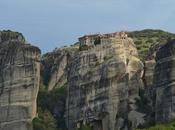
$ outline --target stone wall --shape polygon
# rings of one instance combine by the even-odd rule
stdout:
[[[98,40],[103,44],[107,43],[105,44],[111,43],[111,39],[115,39],[115,40],[119,39],[117,40],[123,39],[127,39],[128,37],[128,35],[124,32],[116,32],[114,33],[102,34],[98,34],[86,35],[82,37],[79,38],[80,46],[86,45],[89,46],[94,46],[97,39]]]

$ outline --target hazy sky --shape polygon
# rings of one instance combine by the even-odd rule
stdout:
[[[72,44],[76,42],[78,37],[87,34],[101,32],[103,33],[124,30],[139,30],[147,28],[159,29],[163,29],[171,32],[175,32],[175,0],[0,0],[0,30],[5,30],[9,29],[15,31],[22,32],[28,41],[34,45],[39,46],[42,50],[44,52],[50,51],[56,47],[60,47],[64,45]]]

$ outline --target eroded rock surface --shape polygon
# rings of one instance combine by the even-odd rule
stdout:
[[[155,111],[156,113],[155,118],[157,122],[161,122],[170,121],[175,118],[175,77],[175,40],[169,42],[168,43],[161,47],[157,53],[156,60],[157,61],[155,71],[155,77],[154,82],[156,89],[156,96]]]
[[[24,37],[21,34],[13,32],[5,31],[7,32],[0,32],[0,88],[0,130],[32,130],[32,120],[35,115],[36,117],[36,99],[39,87],[40,73],[40,50],[37,48],[25,43]]]
[[[63,87],[62,86],[66,83],[67,83],[67,75],[68,69],[67,67],[69,63],[74,56],[78,49],[78,46],[75,45],[70,47],[65,47],[58,49],[56,49],[52,52],[46,54],[42,57],[42,61],[41,74],[43,83],[47,86],[49,91],[55,88]]]
[[[155,69],[156,62],[155,59],[151,59],[153,60],[149,60],[145,61],[144,68],[143,83],[144,81],[145,85],[144,83],[145,89],[150,88],[154,87],[153,86],[154,73]]]
[[[154,75],[156,62],[154,57],[153,59],[146,60],[144,63],[144,71],[142,79],[144,85],[143,89],[139,92],[140,97],[139,104],[140,104],[138,108],[139,108],[139,111],[143,112],[141,113],[146,113],[145,118],[145,122],[144,127],[147,127],[153,124],[154,124],[155,120],[155,96],[154,79]]]
[[[145,122],[144,118],[145,114],[138,111],[137,104],[137,99],[139,99],[139,89],[143,87],[142,79],[141,78],[143,74],[143,66],[142,62],[138,58],[138,54],[134,44],[131,38],[123,37],[125,38],[108,38],[107,40],[103,39],[103,43],[95,45],[87,50],[81,51],[78,53],[72,61],[69,67],[68,81],[67,96],[66,116],[68,128],[69,130],[73,130],[77,127],[81,127],[82,125],[86,125],[90,126],[94,130],[115,130],[124,129],[126,130],[132,127],[137,127]]]

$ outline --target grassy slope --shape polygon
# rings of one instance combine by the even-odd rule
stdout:
[[[174,34],[160,30],[159,30],[145,29],[147,30],[138,31],[128,32],[130,37],[133,38],[134,42],[135,43],[139,53],[140,58],[144,61],[146,59],[152,58],[153,53],[159,48],[157,47],[159,47],[164,44],[169,40],[171,39],[175,39],[175,34]]]

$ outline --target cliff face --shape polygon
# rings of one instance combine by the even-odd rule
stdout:
[[[17,33],[11,32],[1,32],[0,35],[0,91],[0,129],[3,130],[31,130],[32,128],[32,123],[31,123],[34,116],[36,116],[36,99],[38,91],[39,86],[40,74],[40,50],[37,48],[25,43],[25,41],[22,35]]]
[[[108,40],[108,43],[99,44],[88,50],[82,51],[79,52],[72,61],[69,67],[68,81],[67,96],[66,117],[67,121],[68,129],[71,130],[75,129],[75,127],[80,127],[84,125],[88,125],[90,127],[94,130],[105,130],[128,129],[131,127],[136,127],[144,123],[144,114],[137,111],[137,99],[139,99],[139,89],[143,87],[143,84],[141,79],[143,71],[143,64],[138,58],[137,50],[131,38],[127,38],[125,39],[114,39]]]
[[[175,40],[168,42],[167,44],[160,48],[158,52],[157,51],[156,62],[157,60],[155,71],[155,77],[154,81],[156,94],[156,102],[155,107],[156,117],[155,115],[156,121],[161,122],[170,121],[175,118],[175,103],[174,105],[175,99],[175,87],[174,83],[175,77],[175,64],[174,60],[175,54]]]
[[[118,37],[119,33],[100,35],[90,35],[82,38],[82,45],[79,50],[77,45],[57,49],[52,52],[45,54],[42,58],[41,74],[42,80],[49,91],[45,90],[44,99],[41,95],[42,101],[38,103],[40,108],[49,109],[53,117],[57,119],[57,125],[66,129],[63,122],[65,112],[66,122],[69,130],[73,130],[78,127],[89,127],[93,130],[125,130],[145,125],[149,126],[149,123],[156,122],[165,122],[175,119],[174,92],[174,71],[175,40],[164,44],[168,37],[175,37],[172,33],[166,36],[163,32],[159,37],[164,35],[162,42],[153,45],[153,42],[160,42],[161,39],[156,38],[158,31],[154,32],[155,36],[150,34],[149,30],[146,32],[149,37],[141,41],[139,40],[144,34],[136,32],[135,37],[136,47],[132,39],[127,37],[126,33],[121,33],[122,37]],[[36,115],[36,99],[38,91],[40,78],[40,50],[36,47],[26,44],[25,40],[22,34],[9,31],[0,32],[0,130],[32,130],[32,120]],[[67,95],[66,107],[65,109],[65,98]],[[139,49],[140,56],[138,57],[137,49]],[[144,60],[144,66],[140,60],[140,59]],[[143,47],[146,47],[146,55]],[[157,50],[156,57],[154,56]],[[90,42],[92,44],[85,44]],[[64,91],[66,87],[67,92]]]
[[[119,33],[100,35],[101,34],[93,35],[87,35],[81,38],[79,52],[77,46],[58,49],[54,50],[54,51],[43,56],[42,61],[42,67],[41,71],[44,84],[48,87],[48,90],[57,91],[54,89],[63,86],[66,82],[67,92],[67,102],[65,111],[67,124],[69,130],[73,130],[77,127],[82,127],[87,126],[95,130],[107,130],[128,129],[131,127],[148,126],[152,123],[162,121],[162,122],[172,120],[173,116],[171,117],[172,112],[166,112],[173,108],[167,107],[172,104],[170,91],[166,91],[166,92],[158,87],[159,82],[163,82],[159,76],[162,75],[169,80],[165,71],[171,71],[172,66],[167,70],[160,71],[163,65],[160,65],[158,55],[163,55],[164,51],[160,52],[159,47],[164,46],[169,37],[174,38],[174,34],[170,34],[159,30],[146,30],[139,32],[130,32],[130,34],[133,38],[135,42],[135,46],[132,40],[122,33],[122,38],[118,37]],[[173,52],[173,50],[166,47],[165,52]],[[57,110],[57,114],[52,113],[54,116],[60,113],[58,106]],[[171,58],[165,57],[166,61]],[[114,39],[116,35],[119,39]],[[140,52],[138,57],[137,50]],[[143,65],[142,63],[139,59],[143,60]],[[170,97],[166,96],[167,92]],[[157,56],[156,55],[157,49],[158,51]],[[63,113],[64,109],[60,112]],[[166,114],[169,117],[165,117]]]
[[[55,51],[45,54],[42,58],[41,64],[42,62],[41,70],[41,74],[44,85],[46,85],[47,86],[49,91],[55,88],[62,87],[66,82],[67,84],[67,67],[69,63],[74,56],[78,49],[78,46],[75,45],[71,47],[66,47],[54,50]]]

